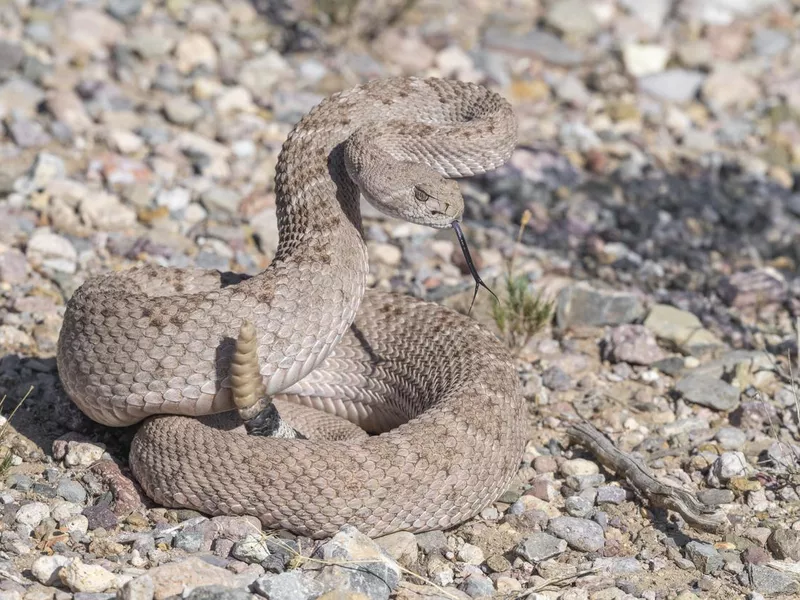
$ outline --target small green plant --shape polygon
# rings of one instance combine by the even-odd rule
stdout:
[[[34,389],[32,385],[24,396],[10,414],[0,426],[0,479],[2,479],[12,464],[13,457],[13,453],[10,447],[3,445],[3,441],[8,431],[11,420],[22,405],[28,398]],[[0,400],[0,411],[1,411],[7,396],[3,396]]]
[[[533,293],[527,277],[513,273],[516,249],[508,260],[505,278],[505,292],[502,299],[492,298],[492,316],[499,330],[512,350],[517,352],[524,348],[534,335],[549,323],[553,315],[554,309],[554,303],[547,299],[543,298],[541,292]],[[531,213],[527,210],[523,213],[516,242],[520,243],[524,230],[531,218]]]

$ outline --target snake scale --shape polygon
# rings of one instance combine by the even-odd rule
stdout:
[[[279,241],[275,258],[265,271],[251,277],[209,270],[142,266],[89,278],[69,300],[56,354],[60,377],[70,398],[92,419],[108,426],[126,426],[142,421],[129,452],[132,471],[147,495],[164,506],[192,508],[210,515],[255,515],[265,525],[317,538],[329,536],[349,522],[371,537],[401,530],[414,532],[451,527],[475,515],[504,491],[520,463],[526,435],[524,404],[512,359],[495,336],[471,319],[437,305],[404,296],[367,289],[368,259],[360,215],[360,194],[388,214],[441,229],[462,218],[463,200],[454,178],[475,175],[500,166],[509,158],[516,142],[516,123],[509,103],[480,85],[447,80],[398,77],[370,82],[324,99],[292,129],[279,155],[275,180]],[[317,439],[285,439],[247,435],[235,410],[230,373],[238,334],[246,324],[254,328],[261,384],[284,418],[301,424],[311,412],[348,420],[372,435],[351,439],[326,439],[324,418]]]

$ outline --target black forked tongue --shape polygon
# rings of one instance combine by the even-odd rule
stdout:
[[[468,316],[472,309],[480,287],[483,287],[499,301],[496,295],[483,281],[478,273],[471,256],[465,237],[458,221],[453,221],[452,226],[455,231],[457,237],[467,265],[475,282],[475,288],[472,301],[468,312]]]

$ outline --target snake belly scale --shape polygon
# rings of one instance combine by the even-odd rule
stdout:
[[[481,86],[453,81],[402,77],[374,81],[329,97],[306,115],[290,133],[279,156],[275,184],[280,241],[275,259],[266,270],[250,278],[211,270],[141,266],[88,279],[69,300],[56,354],[60,377],[70,398],[93,420],[114,427],[142,422],[131,447],[130,466],[147,495],[164,506],[192,508],[211,515],[255,515],[263,524],[318,538],[331,535],[347,522],[369,535],[447,528],[473,516],[504,491],[520,462],[526,436],[525,409],[513,361],[496,337],[472,320],[442,307],[404,296],[367,289],[368,259],[361,229],[360,194],[393,214],[441,228],[460,216],[464,204],[449,178],[474,175],[500,166],[510,155],[516,142],[516,124],[509,103]],[[352,440],[278,439],[243,434],[232,401],[230,367],[238,332],[246,321],[255,327],[262,386],[290,421],[293,408],[316,409],[351,421],[373,435]],[[410,190],[407,179],[424,179]],[[395,197],[410,208],[394,208]]]

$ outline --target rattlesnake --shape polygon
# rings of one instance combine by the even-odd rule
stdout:
[[[348,522],[372,537],[400,530],[421,531],[452,526],[476,514],[503,491],[519,465],[526,433],[524,404],[512,360],[497,338],[473,320],[439,306],[404,296],[367,289],[368,259],[362,235],[359,193],[389,214],[442,229],[461,219],[464,202],[452,177],[474,175],[500,166],[512,154],[517,126],[508,102],[479,85],[446,80],[402,77],[374,81],[329,97],[306,115],[291,132],[279,156],[275,181],[280,244],[271,266],[251,278],[216,271],[143,266],[90,279],[69,300],[58,344],[58,369],[66,392],[88,417],[109,426],[125,426],[146,419],[132,443],[130,461],[134,475],[151,498],[165,506],[193,508],[208,514],[246,514],[258,516],[263,524],[314,537],[326,537]],[[246,325],[255,329],[262,385],[288,421],[304,419],[310,407],[348,419],[373,435],[352,439],[282,439],[243,434],[232,398],[230,368],[239,332]]]

